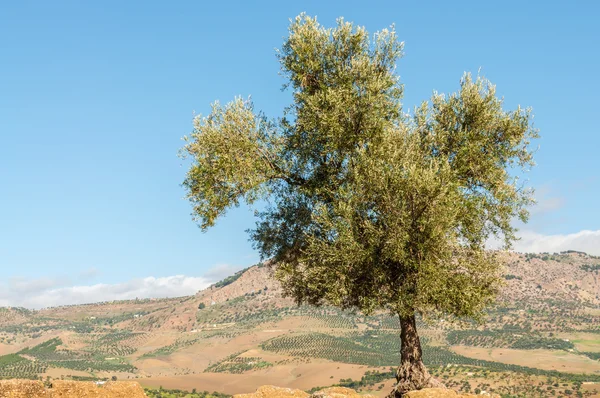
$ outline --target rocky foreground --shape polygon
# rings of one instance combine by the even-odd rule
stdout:
[[[323,389],[312,394],[309,394],[301,390],[271,386],[261,386],[255,393],[247,394],[240,394],[234,395],[234,398],[377,398],[376,396],[368,394],[360,394],[351,389],[342,387],[331,387]],[[432,388],[409,392],[403,396],[407,398],[456,398],[479,397],[485,396],[489,397],[500,398],[495,394],[492,395],[488,394],[479,395],[469,394],[459,394],[452,390],[440,388]]]
[[[24,380],[0,380],[0,398],[146,398],[143,388],[136,382],[107,382],[103,384],[98,384],[94,382],[84,382],[56,380],[47,385],[40,381]],[[262,386],[255,393],[234,395],[234,398],[377,398],[376,396],[367,394],[360,394],[350,388],[336,387],[331,387],[320,390],[312,394],[307,393],[301,390],[271,386]],[[410,392],[404,396],[408,398],[457,398],[480,397],[483,395],[459,394],[452,390],[436,388]],[[496,394],[491,397],[498,397]]]
[[[0,398],[146,398],[143,388],[136,382],[107,382],[103,384],[97,384],[93,382],[64,381],[60,380],[53,381],[47,385],[40,381],[26,380],[0,380]]]

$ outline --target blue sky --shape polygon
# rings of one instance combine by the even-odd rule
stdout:
[[[259,259],[243,231],[255,225],[249,209],[234,209],[215,228],[204,234],[193,224],[181,184],[186,170],[177,153],[196,113],[207,113],[213,100],[228,101],[237,95],[252,96],[257,107],[276,117],[289,100],[289,93],[280,90],[283,83],[274,51],[287,33],[288,19],[304,11],[330,26],[339,15],[374,32],[395,23],[400,40],[405,41],[405,56],[397,66],[405,88],[405,104],[409,109],[433,93],[455,91],[463,71],[478,71],[495,83],[509,109],[519,104],[532,107],[542,136],[536,156],[538,167],[528,175],[540,202],[529,225],[523,227],[522,250],[562,250],[566,247],[600,253],[600,212],[596,209],[600,192],[600,130],[597,121],[600,87],[600,28],[597,22],[600,6],[596,1],[498,2],[395,1],[371,3],[350,1],[304,2],[233,2],[13,1],[0,4],[0,243],[0,280],[5,280],[0,305],[54,303],[99,299],[105,296],[83,296],[23,302],[16,298],[51,291],[54,298],[74,286],[105,286],[126,291],[129,284],[154,278],[171,287],[140,290],[141,295],[173,294],[193,289]],[[168,277],[183,275],[179,283]]]

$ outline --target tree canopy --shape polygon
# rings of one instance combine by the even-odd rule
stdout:
[[[403,88],[395,69],[403,47],[392,27],[370,36],[365,29],[339,19],[335,28],[326,28],[310,17],[302,14],[290,22],[289,35],[277,55],[294,100],[277,120],[256,111],[251,100],[238,98],[225,105],[215,103],[209,116],[195,118],[193,132],[188,136],[182,153],[193,161],[183,185],[193,206],[193,216],[204,231],[229,209],[244,202],[250,205],[260,200],[267,204],[250,236],[263,257],[272,259],[285,292],[298,302],[319,305],[325,303],[368,312],[383,309],[402,316],[446,314],[461,317],[477,317],[498,291],[501,260],[496,252],[486,250],[486,242],[493,237],[501,239],[507,248],[515,238],[514,218],[527,219],[527,206],[533,202],[532,191],[519,182],[518,175],[534,164],[529,142],[537,136],[529,109],[504,110],[493,85],[486,79],[465,74],[456,93],[445,95],[436,93],[409,115],[402,109]]]

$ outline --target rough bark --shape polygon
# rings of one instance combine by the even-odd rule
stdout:
[[[408,316],[400,316],[401,334],[401,363],[397,370],[396,376],[397,382],[392,391],[387,398],[400,398],[407,392],[426,388],[445,387],[442,383],[432,377],[427,370],[422,361],[422,350],[420,340],[417,331],[415,314]]]

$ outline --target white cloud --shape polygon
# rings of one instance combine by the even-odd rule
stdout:
[[[537,204],[530,208],[531,219],[529,223],[525,224],[515,219],[514,224],[519,230],[516,235],[521,239],[513,243],[513,249],[518,252],[531,253],[549,252],[550,253],[571,250],[581,251],[593,255],[600,255],[600,230],[582,230],[578,232],[569,234],[547,234],[536,232],[556,223],[556,213],[566,205],[565,198],[555,193],[551,184],[544,184],[536,192]],[[493,249],[501,248],[503,241],[493,236],[487,243],[487,247]]]
[[[213,281],[217,281],[225,278],[232,275],[236,272],[246,267],[246,266],[233,265],[229,264],[217,264],[207,271],[203,276]]]
[[[22,278],[13,279],[0,286],[0,306],[20,306],[28,308],[38,308],[70,304],[78,304],[127,299],[146,298],[174,297],[194,294],[210,285],[210,278],[176,275],[165,277],[147,277],[114,284],[102,284],[67,286],[58,287],[58,282],[45,278],[26,280]]]
[[[29,295],[29,294],[41,291],[58,288],[58,287],[67,285],[71,282],[67,279],[63,279],[46,277],[31,279],[17,276],[9,279],[9,289],[13,295]],[[4,292],[5,294],[5,288],[4,291],[0,293],[0,301]]]
[[[523,230],[517,234],[521,239],[514,243],[514,250],[521,252],[557,252],[569,250],[575,250],[585,252],[592,255],[600,255],[600,230],[593,231],[589,230],[583,230],[579,232],[570,234],[564,234],[546,235],[531,231]]]
[[[100,273],[96,268],[91,267],[80,272],[74,282],[69,277],[45,277],[35,278],[13,277],[4,282],[0,281],[0,307],[7,306],[34,308],[40,308],[64,305],[68,305],[140,298],[160,298],[192,295],[205,288],[215,282],[233,274],[244,267],[230,264],[217,264],[210,269],[202,276],[196,277],[192,276],[178,275],[163,277],[152,277],[138,278],[123,282],[111,284],[101,283],[92,284],[90,279],[95,279]]]

